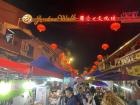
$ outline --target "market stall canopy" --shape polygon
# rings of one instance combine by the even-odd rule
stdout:
[[[23,74],[27,74],[28,73],[30,69],[29,70],[30,65],[28,64],[15,62],[4,58],[0,58],[0,67],[5,68],[9,70],[9,73],[11,71]],[[7,70],[7,72],[8,72],[8,71]]]
[[[124,80],[139,80],[140,78],[140,76],[133,76],[126,73],[126,74],[122,72],[115,70],[107,72],[103,73],[105,74],[99,75],[95,78],[97,79],[104,80],[111,80],[115,81]]]
[[[61,74],[56,73],[51,71],[49,71],[36,67],[32,67],[32,75],[35,76],[46,76],[44,77],[49,76],[50,76],[63,79],[63,75]]]
[[[96,71],[89,75],[90,76],[97,76],[102,74],[104,73],[99,70],[96,70]]]
[[[36,67],[33,67],[31,68],[30,64],[24,63],[15,62],[4,58],[0,58],[0,68],[1,68],[3,72],[14,73],[16,73],[26,75],[30,73],[31,72],[33,76],[52,76],[58,78],[63,78],[63,75],[61,74],[56,73],[51,71],[47,71]]]
[[[42,69],[46,71],[51,71],[59,74],[63,74],[64,75],[65,73],[65,76],[68,72],[62,69],[57,68],[54,64],[51,63],[49,59],[45,56],[40,56],[39,58],[31,62],[31,66],[36,67]]]
[[[100,87],[108,86],[105,82],[99,81],[93,81],[92,84],[96,86],[102,86]]]

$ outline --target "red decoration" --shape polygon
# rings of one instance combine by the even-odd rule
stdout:
[[[85,75],[89,72],[86,71],[84,71],[84,75]]]
[[[75,72],[73,73],[77,75],[78,73],[76,70],[72,71]]]
[[[102,47],[103,50],[106,50],[110,47],[109,44],[105,43],[103,43],[101,47]]]
[[[97,61],[95,61],[94,64],[97,65],[100,63]]]
[[[121,26],[120,23],[115,22],[111,24],[111,28],[112,30],[117,31],[119,29],[120,29]]]
[[[88,15],[86,16],[82,15],[80,16],[78,21],[81,20],[79,21],[86,22],[90,22],[88,21],[93,22],[100,22],[103,21],[101,22],[110,21],[116,21],[116,17],[114,16],[109,17],[111,16],[92,16]]]
[[[64,53],[60,53],[59,58],[61,59],[59,60],[64,60],[65,56],[65,54]]]
[[[90,70],[90,74],[94,71]]]
[[[46,30],[46,26],[43,24],[38,24],[37,26],[37,30],[40,32],[44,32]]]
[[[81,74],[80,76],[83,77],[85,75]]]
[[[96,67],[98,66],[94,65],[92,67],[94,70],[98,68]]]
[[[81,17],[80,15],[80,21],[84,21],[85,19],[86,18],[82,15]]]
[[[96,56],[98,57],[97,58],[100,60],[104,59],[102,58],[104,57],[100,54]]]
[[[58,45],[54,43],[53,42],[50,46],[53,50],[57,49]]]

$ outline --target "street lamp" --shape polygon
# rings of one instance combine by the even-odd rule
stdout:
[[[71,56],[68,61],[69,64],[71,64],[74,60],[73,56],[72,58]]]

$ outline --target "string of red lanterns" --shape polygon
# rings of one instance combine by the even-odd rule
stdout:
[[[92,21],[90,20],[97,21],[110,21],[111,18],[113,22],[115,18],[111,17],[112,18],[106,17],[103,18],[99,16],[98,18],[96,17],[95,17],[91,19],[91,17],[87,16],[88,17],[80,16],[80,21],[86,21],[84,20],[88,21]],[[121,28],[121,24],[117,22],[115,22],[110,25],[111,30],[117,31]],[[36,27],[39,32],[43,32],[46,31],[47,28],[46,27],[44,24],[38,24]]]

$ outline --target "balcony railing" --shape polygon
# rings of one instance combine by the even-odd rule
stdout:
[[[106,60],[100,63],[99,65],[99,69],[102,71],[106,71],[119,68],[121,67],[130,66],[132,65],[140,62],[140,49],[136,50],[128,54],[127,54],[124,56],[123,57],[114,59],[114,62],[116,63],[112,64],[113,63],[108,60]]]

